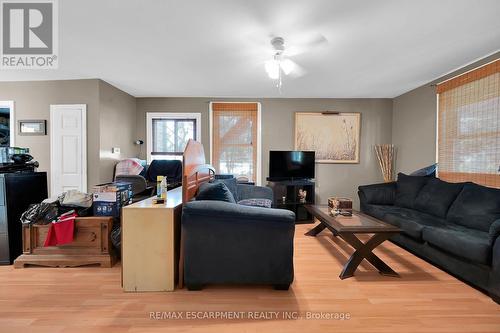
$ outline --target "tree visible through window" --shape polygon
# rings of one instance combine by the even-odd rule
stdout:
[[[258,140],[257,133],[258,103],[212,103],[212,122],[213,126],[212,139],[212,163],[219,174],[231,174],[237,177],[245,177],[252,181],[256,181],[257,171],[257,154]]]
[[[196,135],[196,119],[179,119],[157,118],[153,118],[152,123],[152,149],[151,154],[153,159],[164,159],[181,158],[185,147],[189,139],[197,140]]]

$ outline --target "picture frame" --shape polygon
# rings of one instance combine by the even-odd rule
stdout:
[[[47,135],[47,120],[19,120],[18,123],[18,134],[24,136],[40,136]]]
[[[311,151],[316,151],[316,163],[326,163],[355,164],[359,163],[361,128],[361,113],[349,113],[329,111],[325,112],[295,112],[295,136],[294,141],[296,150]]]

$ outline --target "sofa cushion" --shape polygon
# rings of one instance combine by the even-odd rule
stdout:
[[[422,232],[425,226],[442,226],[446,224],[446,220],[427,214],[414,210],[406,209],[402,208],[398,211],[389,213],[384,217],[384,221],[390,224],[397,226],[401,229],[403,234],[412,238],[419,241],[423,241]]]
[[[233,177],[231,178],[216,179],[213,183],[221,183],[225,184],[233,196],[235,200],[238,200],[239,197],[238,192],[237,182],[236,178]]]
[[[236,202],[232,194],[228,188],[224,183],[220,182],[216,182],[214,183],[204,183],[199,187],[197,197],[196,195],[196,200],[208,200],[223,201],[231,203],[236,203]]]
[[[432,245],[446,252],[450,253],[459,257],[467,259],[473,262],[489,265],[491,260],[492,246],[489,240],[488,233],[460,226],[449,224],[445,226],[435,227],[430,226],[423,229],[423,239]]]
[[[443,218],[445,219],[449,208],[456,198],[464,186],[464,183],[449,183],[436,178],[430,178],[420,191],[414,202],[414,208],[419,211]]]
[[[384,216],[389,213],[393,212],[398,210],[402,208],[396,206],[390,205],[382,205],[368,204],[364,204],[363,207],[363,211],[364,213],[379,219],[383,220]]]
[[[398,206],[408,208],[412,208],[415,200],[420,191],[429,179],[428,177],[414,176],[409,176],[399,172],[398,177],[396,184],[396,188],[395,205]]]
[[[365,202],[370,204],[383,205],[393,205],[396,191],[396,182],[388,182],[390,183],[385,183],[366,185],[360,186],[358,187],[360,199]]]
[[[471,228],[487,232],[489,231],[490,226],[495,220],[500,219],[500,189],[494,189],[472,183],[466,183],[458,196],[449,209],[447,216],[447,220],[454,223]]]

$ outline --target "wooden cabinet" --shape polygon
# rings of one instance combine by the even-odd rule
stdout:
[[[57,267],[71,267],[95,264],[99,264],[102,267],[109,267],[113,266],[116,260],[110,239],[110,234],[113,221],[112,217],[79,217],[75,221],[74,239],[72,243],[59,246],[44,247],[44,243],[49,229],[49,225],[23,225],[23,254],[14,261],[14,268],[21,268],[27,265],[33,265]]]
[[[154,204],[151,198],[127,206],[122,209],[122,283],[124,291],[136,292],[147,291],[174,291],[179,272],[180,224],[182,209],[182,187],[167,191],[167,202],[162,204]]]

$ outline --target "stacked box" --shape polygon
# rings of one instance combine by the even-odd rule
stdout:
[[[333,210],[344,212],[352,212],[352,200],[349,198],[335,197],[331,197],[329,198],[328,199],[328,206]]]
[[[95,216],[109,216],[118,217],[120,216],[121,208],[131,203],[132,197],[132,184],[124,182],[114,182],[112,183],[107,183],[94,186],[92,190],[93,194],[93,212]]]

